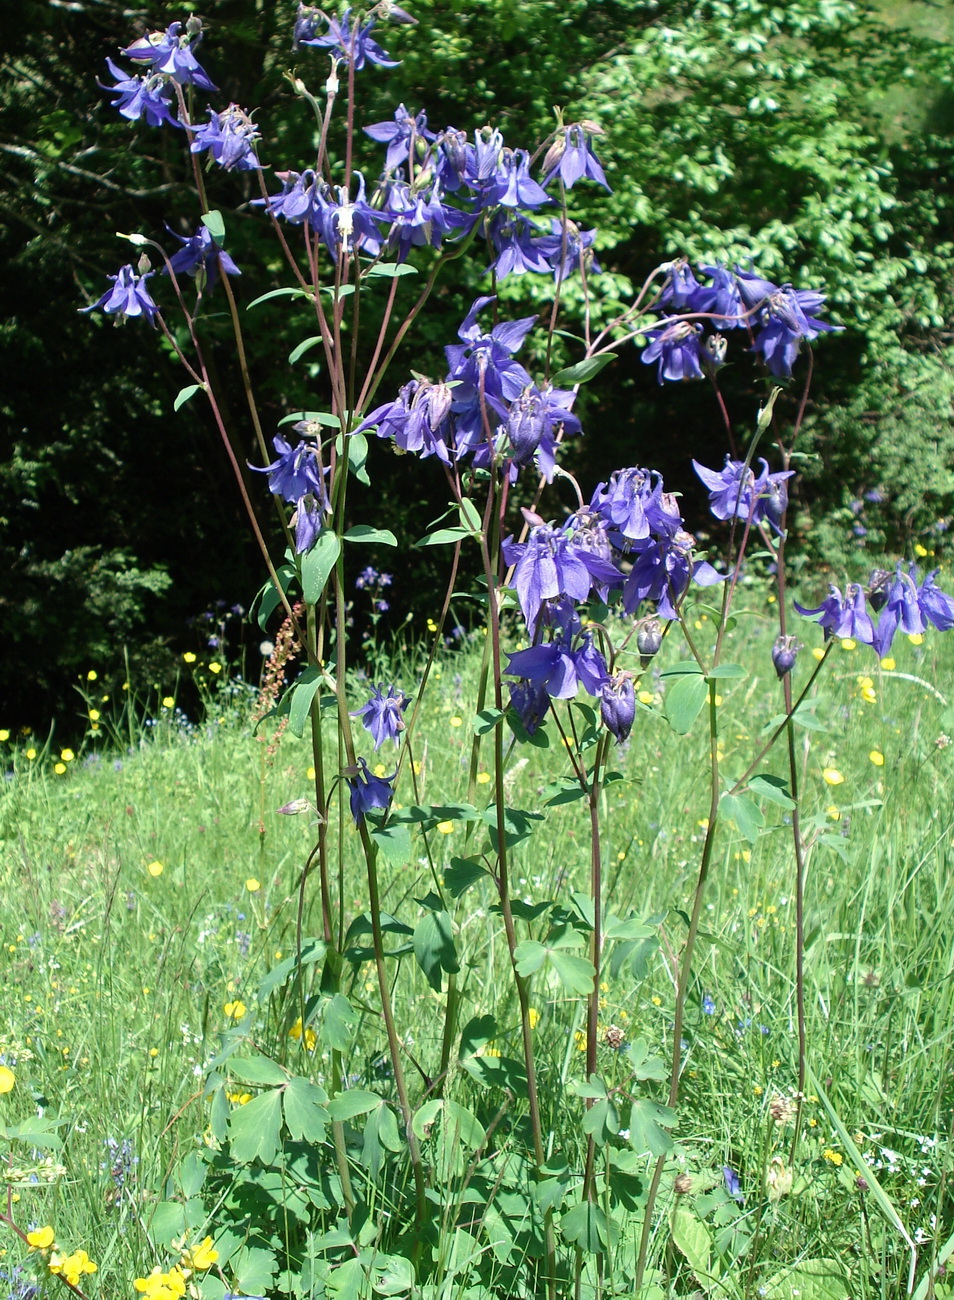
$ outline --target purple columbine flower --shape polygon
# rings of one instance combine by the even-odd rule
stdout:
[[[700,268],[712,281],[713,302],[706,310],[720,313],[711,323],[718,331],[745,327],[746,321],[742,318],[746,312],[736,276],[723,265],[718,263],[711,265],[705,265]]]
[[[218,89],[195,59],[193,49],[201,41],[202,29],[201,21],[193,17],[186,23],[186,34],[182,34],[182,22],[174,22],[163,32],[153,32],[135,41],[121,53],[137,62],[147,64],[154,72],[166,74],[182,85],[191,84],[202,90],[213,92]]]
[[[256,127],[245,111],[235,104],[231,104],[220,114],[209,108],[210,121],[196,129],[191,151],[197,154],[209,148],[214,159],[227,170],[254,170],[261,166],[255,152],[254,143],[260,137]]]
[[[207,227],[201,224],[193,236],[187,238],[170,231],[184,246],[170,258],[166,272],[171,268],[172,273],[197,276],[200,271],[205,272],[207,286],[210,291],[215,285],[220,269],[228,275],[240,276],[241,272],[229,255],[216,241]]]
[[[373,686],[371,696],[367,703],[349,716],[362,717],[363,724],[373,737],[375,751],[387,740],[392,740],[396,747],[400,742],[400,733],[405,727],[403,713],[410,700],[403,692],[390,685],[385,688],[381,686]]]
[[[565,229],[560,219],[551,217],[551,233],[535,240],[536,247],[552,269],[555,279],[562,280],[572,273],[585,271],[589,274],[600,274],[601,268],[592,250],[597,232],[595,228],[585,232],[571,221],[567,220]]]
[[[296,503],[307,494],[312,493],[321,501],[326,501],[323,477],[318,461],[316,447],[302,439],[294,449],[280,434],[273,437],[273,446],[278,455],[277,459],[266,467],[250,466],[252,470],[269,474],[269,490],[291,504]]]
[[[522,274],[526,272],[549,273],[552,267],[541,249],[538,240],[534,238],[540,229],[524,215],[507,210],[503,210],[496,213],[487,226],[487,233],[497,256],[488,269],[500,280],[511,274]]]
[[[364,419],[355,432],[363,432],[376,427],[378,437],[392,439],[399,450],[420,455],[422,459],[434,454],[445,464],[451,464],[450,446],[453,440],[453,426],[450,416],[453,391],[444,383],[436,384],[424,379],[413,379],[400,389],[398,398],[375,409]]]
[[[760,458],[761,473],[757,476],[743,462],[732,460],[727,454],[724,468],[718,472],[708,469],[693,459],[692,464],[698,476],[710,492],[710,510],[717,519],[727,520],[733,517],[758,523],[767,518],[778,530],[788,504],[787,485],[786,481],[795,471],[769,472],[768,463]]]
[[[640,354],[642,362],[649,365],[658,360],[658,383],[663,384],[666,380],[677,382],[703,378],[701,344],[702,326],[685,321],[678,321],[660,329],[652,329],[645,332],[650,341]]]
[[[551,481],[555,465],[557,441],[560,434],[569,435],[581,433],[582,429],[579,419],[570,409],[576,395],[568,390],[554,389],[548,385],[542,390],[531,384],[511,405],[504,425],[509,441],[514,463],[522,467],[534,460],[547,482]]]
[[[936,569],[928,574],[918,590],[918,603],[922,614],[934,627],[943,632],[954,628],[954,600],[936,586],[934,579],[940,570]]]
[[[457,192],[463,184],[469,183],[469,159],[473,152],[473,146],[468,145],[466,132],[449,126],[435,138],[430,157],[430,163],[445,192]]]
[[[393,121],[376,123],[364,128],[365,133],[378,143],[386,143],[388,147],[385,163],[385,171],[393,171],[411,156],[412,141],[432,142],[437,138],[428,128],[426,115],[423,111],[412,117],[402,102],[395,111]]]
[[[662,266],[667,273],[663,286],[655,305],[659,309],[664,308],[671,313],[698,312],[708,312],[713,308],[716,297],[715,287],[701,285],[697,279],[687,259],[682,257]]]
[[[535,734],[549,707],[549,697],[544,686],[525,680],[510,685],[510,704],[529,736]]]
[[[740,1202],[745,1201],[741,1191],[741,1183],[737,1174],[728,1166],[724,1166],[722,1169],[723,1176],[728,1194],[734,1199]]]
[[[858,584],[848,584],[844,598],[839,588],[830,585],[829,596],[818,607],[811,609],[801,606],[798,602],[794,602],[795,609],[804,616],[817,619],[818,623],[824,630],[826,640],[833,636],[854,639],[865,644],[872,645],[874,641],[874,629],[865,605],[865,590]]]
[[[604,682],[600,689],[601,717],[604,724],[620,744],[628,738],[632,728],[635,716],[635,693],[631,674],[623,672]]]
[[[737,283],[741,297],[747,309],[757,308],[754,319],[760,327],[752,350],[762,354],[769,372],[784,379],[790,376],[803,339],[814,340],[820,332],[835,332],[842,328],[819,320],[813,315],[824,305],[826,295],[814,290],[795,290],[789,283],[780,287],[754,274],[736,268]]]
[[[327,498],[324,492],[320,498],[310,492],[298,499],[291,522],[295,531],[295,555],[303,554],[311,550],[318,538],[324,525],[326,512],[328,508]]]
[[[898,561],[895,575],[886,586],[872,645],[880,659],[888,656],[895,634],[899,628],[907,634],[923,633],[925,629],[920,604],[920,593],[912,574],[904,573]]]
[[[575,657],[563,640],[530,647],[522,651],[508,654],[508,666],[504,671],[506,675],[518,677],[536,687],[542,688],[550,698],[571,699],[576,695],[578,687],[578,677]]]
[[[500,204],[506,207],[535,209],[551,202],[550,197],[529,174],[529,153],[525,150],[505,147],[500,150],[498,162],[490,183],[481,196],[481,207],[488,207]]]
[[[337,187],[337,201],[334,197],[335,192],[322,185],[315,186],[314,197],[315,207],[311,217],[312,227],[318,232],[330,255],[337,261],[341,255],[349,256],[357,248],[375,257],[380,253],[382,246],[380,223],[387,223],[390,217],[373,208],[367,203],[364,176],[356,170],[358,182],[357,194],[353,202],[346,187]]]
[[[378,221],[383,217],[391,221],[387,242],[388,248],[397,249],[397,262],[403,262],[413,246],[430,246],[440,249],[445,236],[458,230],[462,224],[471,224],[475,218],[465,216],[452,207],[445,206],[442,201],[439,183],[435,182],[429,194],[413,193],[407,183],[399,182],[388,187],[388,196],[382,213],[377,215]]]
[[[608,669],[604,656],[594,643],[592,632],[584,632],[580,646],[573,655],[578,677],[586,692],[593,697],[599,697],[603,686],[609,679]]]
[[[86,312],[101,310],[106,314],[116,314],[120,320],[142,317],[153,325],[159,310],[150,295],[145,282],[154,272],[147,271],[140,275],[135,272],[130,263],[121,268],[117,275],[107,277],[114,282],[114,287],[103,295],[95,304],[79,310]]]
[[[173,114],[172,110],[177,101],[168,77],[163,74],[127,77],[124,71],[107,58],[108,69],[117,82],[113,87],[99,83],[103,89],[118,97],[111,102],[122,116],[133,122],[144,116],[148,126],[157,127],[166,122],[179,128],[183,125]]]
[[[678,606],[691,580],[704,587],[713,586],[725,581],[726,575],[720,574],[706,561],[695,561],[693,557],[694,539],[687,531],[679,530],[672,539],[652,540],[637,544],[631,571],[627,576],[623,590],[623,606],[628,614],[635,616],[641,604],[646,600],[655,602],[657,615],[666,619],[679,619]]]
[[[547,186],[559,175],[568,190],[581,178],[588,178],[603,186],[608,192],[612,192],[600,163],[593,150],[590,137],[594,132],[602,134],[601,129],[592,124],[576,123],[562,129],[562,134],[558,134],[544,159],[543,168],[546,174],[542,185]]]
[[[515,401],[524,389],[532,384],[529,374],[513,357],[536,322],[536,316],[509,322],[500,322],[486,335],[477,323],[477,316],[482,308],[495,300],[493,295],[476,299],[458,332],[463,343],[444,347],[449,370],[448,381],[455,383],[452,406],[457,422],[459,455],[476,452],[485,444],[484,408],[496,409],[500,418],[506,418],[506,409],[501,403]],[[487,414],[492,426],[497,423],[489,409]]]
[[[654,532],[659,531],[660,517],[662,509],[662,476],[657,472],[635,466],[613,472],[607,484],[600,483],[591,496],[590,508],[604,519],[611,532],[612,540],[623,550],[629,542],[647,539]]]
[[[350,790],[350,810],[356,826],[362,824],[368,812],[377,809],[387,809],[393,796],[392,784],[397,772],[388,777],[380,778],[371,773],[364,758],[358,757],[357,762],[357,770],[352,769],[347,779]]]
[[[502,549],[506,564],[514,566],[513,582],[529,632],[533,635],[542,603],[565,595],[580,603],[587,598],[594,584],[618,585],[624,577],[613,564],[575,543],[564,529],[556,529],[546,523],[532,527],[525,543],[514,543],[512,537],[504,541]]]
[[[283,185],[281,193],[262,199],[251,199],[252,205],[264,205],[271,216],[282,217],[292,224],[301,224],[307,221],[316,229],[321,209],[318,194],[322,184],[312,168],[300,173],[292,171],[276,172]]]
[[[320,14],[327,23],[327,31],[321,36],[313,35],[315,28],[312,20],[310,27],[308,18],[302,19],[301,9],[296,29],[302,23],[302,34],[297,36],[296,45],[331,49],[338,58],[347,63],[352,63],[356,71],[362,70],[367,62],[382,67],[398,67],[400,62],[391,60],[388,54],[370,34],[376,22],[376,16],[372,15],[361,27],[352,23],[350,5],[343,12],[340,18]]]
[[[794,636],[780,636],[776,639],[771,652],[771,658],[779,680],[790,673],[796,661],[799,643]]]

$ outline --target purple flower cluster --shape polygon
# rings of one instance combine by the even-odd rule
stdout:
[[[549,482],[554,470],[557,445],[563,436],[581,433],[581,423],[572,410],[574,393],[547,385],[540,389],[515,356],[536,320],[535,316],[496,324],[488,331],[477,321],[481,311],[495,300],[491,296],[477,299],[457,332],[461,342],[445,347],[448,372],[439,384],[417,376],[401,388],[397,398],[372,410],[356,431],[376,430],[378,437],[391,439],[399,450],[413,452],[424,458],[433,455],[447,464],[470,457],[477,468],[486,468],[496,460],[506,464],[512,480],[522,467],[533,463]]]
[[[645,364],[657,363],[659,382],[699,379],[723,365],[727,343],[721,332],[736,329],[748,330],[753,341],[750,350],[761,355],[770,373],[779,378],[788,378],[803,341],[812,341],[821,333],[841,329],[818,319],[816,314],[824,305],[825,295],[813,290],[799,290],[786,283],[780,286],[738,266],[733,271],[719,264],[701,266],[698,271],[710,281],[702,284],[685,258],[664,266],[665,279],[653,306],[670,314],[661,324],[645,332],[649,341],[641,356]],[[670,318],[676,316],[701,316],[695,321]],[[706,324],[718,332],[706,336]]]
[[[878,569],[872,574],[867,587],[854,583],[848,583],[844,596],[838,587],[830,586],[829,595],[817,608],[809,609],[795,602],[795,608],[805,617],[816,618],[826,637],[850,638],[873,647],[880,659],[889,655],[895,633],[922,634],[929,623],[942,632],[954,628],[954,600],[936,586],[935,580],[938,570],[933,570],[920,582],[917,568],[913,563],[905,573],[899,560],[894,574]]]
[[[295,426],[296,431],[303,435],[295,447],[278,434],[272,440],[278,458],[266,467],[249,466],[257,472],[268,473],[269,491],[296,507],[291,522],[295,529],[295,551],[300,554],[311,549],[318,537],[330,507],[324,481],[329,468],[321,466],[318,443],[304,420]]]
[[[577,511],[559,528],[535,518],[523,543],[509,538],[503,543],[503,557],[513,571],[511,580],[533,644],[509,657],[508,674],[522,679],[511,691],[511,702],[529,732],[539,723],[549,699],[572,699],[580,686],[600,701],[602,721],[619,740],[628,735],[636,708],[629,674],[612,674],[577,612],[577,605],[594,597],[606,601],[616,591],[628,616],[647,619],[636,640],[641,654],[650,657],[659,647],[662,634],[653,614],[677,620],[681,602],[691,581],[706,587],[725,580],[711,565],[694,557],[694,538],[685,530],[675,497],[664,491],[660,474],[633,466],[616,472],[595,490],[587,508]],[[654,613],[646,615],[643,605],[652,604]]]
[[[728,456],[721,472],[710,470],[693,460],[694,470],[710,492],[710,507],[714,516],[724,521],[734,517],[753,524],[767,521],[778,531],[788,505],[787,479],[795,472],[790,470],[770,474],[767,462],[759,458],[760,472],[757,477],[751,467]]]
[[[542,183],[531,177],[529,152],[508,147],[499,131],[485,126],[472,137],[452,126],[435,134],[422,111],[412,115],[401,103],[390,120],[367,125],[364,132],[386,148],[384,174],[371,193],[359,173],[356,195],[328,183],[312,170],[277,172],[283,188],[264,202],[268,212],[293,224],[309,224],[334,259],[357,251],[373,259],[388,254],[403,262],[413,246],[442,247],[444,240],[469,236],[479,227],[494,252],[491,268],[498,279],[531,271],[563,279],[575,271],[599,272],[592,250],[596,232],[551,218],[547,227],[538,227],[529,214],[552,202],[545,188],[559,178],[566,188],[584,176],[606,186],[604,173],[592,150],[591,135],[600,129],[590,122],[563,127],[545,162],[546,175]],[[298,44],[335,48],[343,58],[352,47],[356,69],[365,61],[382,63],[367,35],[374,19],[356,30],[347,10],[341,20],[329,19],[325,35],[314,36],[319,11],[300,11]]]

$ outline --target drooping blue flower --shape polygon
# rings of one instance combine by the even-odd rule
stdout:
[[[428,195],[422,192],[414,193],[406,183],[402,181],[388,185],[383,214],[391,223],[387,238],[388,248],[397,250],[397,261],[403,263],[412,247],[431,246],[440,250],[444,237],[455,232],[460,226],[473,220],[442,203],[439,181],[435,182]]]
[[[303,34],[298,36],[297,45],[331,49],[335,55],[346,63],[352,63],[356,71],[362,70],[367,62],[382,67],[399,67],[399,61],[391,60],[388,54],[370,34],[376,23],[376,15],[372,14],[362,26],[352,23],[351,6],[347,6],[340,18],[321,14],[327,25],[327,30],[321,36],[307,35],[309,18],[305,18],[303,24]],[[310,29],[313,34],[315,30],[313,20]]]
[[[694,561],[694,538],[687,532],[679,530],[672,539],[651,540],[637,544],[632,567],[623,587],[623,607],[628,614],[635,616],[644,601],[654,601],[658,616],[667,619],[679,619],[678,607],[691,580],[704,587],[713,586],[725,581],[726,575],[720,574],[706,561]]]
[[[742,319],[746,311],[736,276],[720,263],[705,265],[699,269],[712,280],[713,301],[707,309],[720,314],[711,322],[716,330],[723,330],[746,327],[746,320]]]
[[[741,1191],[741,1183],[737,1174],[728,1166],[723,1166],[722,1172],[728,1194],[734,1199],[740,1202],[745,1201]]]
[[[255,142],[260,138],[257,128],[245,111],[233,103],[220,114],[209,108],[209,122],[196,128],[190,151],[197,154],[209,149],[214,159],[226,170],[257,170],[261,165],[255,152]]]
[[[799,647],[797,639],[793,636],[784,636],[780,635],[773,645],[771,656],[778,678],[781,679],[790,673],[795,664]]]
[[[661,385],[667,380],[677,382],[703,378],[701,345],[702,326],[686,321],[678,321],[662,328],[646,330],[646,334],[650,341],[642,351],[641,360],[645,365],[658,361],[658,381]]]
[[[159,310],[151,297],[145,282],[154,273],[150,270],[140,275],[135,272],[130,263],[122,267],[117,275],[106,277],[114,282],[114,287],[103,295],[95,304],[79,310],[86,312],[101,310],[106,314],[115,314],[120,320],[142,317],[153,325]]]
[[[925,630],[920,603],[920,593],[912,574],[904,573],[899,562],[894,576],[886,586],[872,645],[880,659],[888,656],[895,635],[899,628],[907,634],[920,634]]]
[[[319,466],[315,445],[302,440],[293,448],[280,434],[273,437],[273,446],[278,455],[277,459],[266,467],[250,466],[252,470],[269,474],[269,490],[275,495],[281,496],[287,503],[294,504],[311,492],[320,500],[326,500],[323,474]]]
[[[630,467],[614,472],[606,484],[600,483],[593,493],[589,507],[605,520],[610,529],[612,541],[622,550],[629,542],[647,539],[652,533],[673,531],[663,502],[662,477],[658,472],[636,467]],[[681,526],[681,518],[676,513],[675,527]]]
[[[864,644],[872,645],[874,641],[874,628],[865,604],[865,590],[861,585],[852,583],[847,586],[844,598],[839,588],[830,584],[828,597],[818,607],[811,609],[802,606],[794,601],[794,608],[805,617],[817,618],[818,624],[824,629],[826,641],[829,637],[851,638]]]
[[[356,249],[375,257],[380,253],[383,245],[380,229],[382,223],[388,223],[390,219],[387,215],[371,207],[366,198],[364,175],[356,171],[358,186],[356,197],[352,201],[349,191],[341,185],[334,190],[327,186],[317,185],[314,191],[314,208],[311,218],[312,227],[318,232],[330,255],[337,261],[341,255],[350,256]]]
[[[282,192],[264,199],[252,199],[251,204],[265,206],[269,214],[275,217],[283,217],[293,225],[308,222],[317,228],[320,210],[318,193],[322,183],[313,169],[307,169],[301,173],[289,171],[275,173],[282,182]]]
[[[435,134],[428,129],[426,115],[423,111],[412,117],[402,102],[395,111],[393,121],[376,123],[364,128],[365,133],[377,142],[388,144],[384,170],[393,171],[411,156],[412,141],[430,142],[436,139]]]
[[[540,241],[535,238],[539,231],[538,227],[523,215],[506,209],[497,212],[486,226],[487,234],[497,256],[488,269],[500,280],[511,274],[522,274],[528,271],[547,274],[552,267],[540,247]]]
[[[529,736],[535,734],[549,707],[549,697],[544,686],[525,680],[510,684],[510,703]]]
[[[500,322],[484,334],[476,320],[482,308],[495,300],[493,295],[475,301],[457,333],[463,343],[444,347],[449,370],[448,382],[454,382],[453,405],[458,433],[458,446],[461,454],[476,452],[486,444],[484,420],[490,418],[488,407],[498,404],[500,414],[505,418],[506,409],[501,403],[514,401],[532,382],[525,368],[512,358],[537,320],[535,316],[509,322]]]
[[[594,584],[619,584],[623,576],[613,564],[575,543],[565,530],[554,528],[546,523],[532,527],[525,543],[514,543],[512,538],[507,538],[502,547],[505,563],[514,566],[513,582],[529,632],[533,635],[542,603],[566,595],[579,602],[586,600]]]
[[[934,580],[940,569],[935,569],[929,573],[918,589],[918,603],[922,614],[934,627],[943,632],[954,628],[954,599],[939,589]]]
[[[112,86],[101,85],[103,89],[117,96],[111,103],[123,116],[132,122],[144,117],[148,126],[157,127],[166,122],[178,128],[183,125],[173,113],[176,97],[169,79],[164,74],[136,75],[129,77],[107,57],[107,67],[118,84]]]
[[[574,654],[574,660],[579,680],[588,694],[594,697],[599,696],[603,686],[609,679],[608,669],[604,656],[595,644],[592,632],[587,631],[582,634],[581,643]]]
[[[431,154],[431,165],[444,190],[449,193],[458,191],[462,185],[470,181],[469,162],[473,155],[473,146],[467,144],[467,133],[449,126],[436,137]]]
[[[373,737],[375,751],[387,740],[392,740],[396,747],[400,742],[400,733],[405,727],[403,713],[410,700],[403,692],[390,685],[385,688],[381,686],[373,686],[371,697],[362,708],[353,712],[350,716],[361,717],[364,725]]]
[[[757,478],[751,467],[746,467],[744,462],[733,460],[727,454],[724,468],[718,472],[708,469],[693,459],[693,468],[710,493],[710,508],[716,519],[727,520],[734,517],[757,524],[765,518],[778,529],[788,504],[787,480],[795,471],[770,472],[765,459],[759,459],[761,470]]]
[[[186,25],[186,33],[182,33],[182,22],[174,22],[163,32],[155,31],[135,41],[121,52],[127,57],[137,62],[147,64],[154,72],[166,74],[182,85],[191,84],[202,90],[213,92],[218,89],[195,58],[193,50],[200,42],[202,33],[201,22],[193,16]]]
[[[609,192],[613,192],[608,184],[602,167],[592,147],[591,134],[598,129],[589,124],[592,129],[587,130],[584,124],[576,123],[564,128],[561,136],[559,133],[545,156],[543,167],[546,174],[542,185],[547,186],[559,175],[568,190],[581,178],[588,178],[603,186]]]
[[[400,389],[398,398],[375,409],[363,421],[355,432],[362,432],[376,427],[378,437],[392,439],[400,451],[420,454],[422,459],[434,454],[445,464],[451,464],[450,447],[453,441],[453,427],[450,415],[453,391],[445,383],[436,384],[423,379],[413,379]]]
[[[736,282],[746,309],[755,309],[752,320],[759,328],[752,350],[761,353],[770,372],[778,377],[789,378],[803,338],[812,341],[821,332],[834,332],[843,328],[818,320],[814,314],[824,305],[826,295],[814,290],[796,290],[789,283],[780,287],[752,273],[736,268]]]
[[[207,227],[201,224],[193,236],[187,238],[170,231],[184,246],[170,258],[166,272],[170,268],[175,275],[186,274],[196,276],[201,271],[205,272],[207,285],[210,292],[216,283],[220,269],[228,275],[240,276],[241,272],[230,256],[216,241]]]
[[[551,481],[555,464],[558,437],[581,433],[580,419],[570,409],[575,399],[575,394],[567,390],[554,389],[548,385],[541,390],[532,384],[511,404],[504,427],[508,437],[514,463],[520,467],[534,461],[547,482]]]
[[[592,250],[597,232],[595,228],[588,231],[581,230],[576,224],[568,219],[565,225],[557,218],[551,218],[551,233],[535,240],[536,247],[552,269],[555,279],[562,280],[573,273],[600,274],[601,268]]]
[[[656,309],[664,309],[671,313],[707,312],[713,309],[716,299],[716,291],[714,287],[701,285],[687,259],[683,257],[664,265],[666,276],[662,288],[654,305]]]
[[[320,498],[310,492],[298,499],[292,521],[295,532],[295,554],[300,555],[310,551],[316,542],[323,528],[328,507],[327,497],[323,492]]]
[[[635,719],[635,692],[631,674],[623,672],[605,681],[600,688],[601,716],[603,723],[616,739],[621,745],[629,736]]]
[[[506,675],[519,677],[534,686],[544,689],[550,698],[571,699],[577,694],[578,678],[575,658],[564,641],[555,641],[535,646],[508,655],[508,666],[504,671]]]
[[[387,809],[394,794],[392,784],[397,772],[388,777],[378,777],[371,773],[364,758],[358,757],[357,762],[357,770],[352,769],[352,773],[346,777],[350,790],[350,810],[356,826],[362,824],[368,812],[377,809]]]
[[[499,159],[490,184],[481,196],[481,206],[486,207],[498,204],[511,208],[522,208],[535,209],[551,202],[550,197],[529,174],[529,154],[526,150],[503,147],[500,151]]]

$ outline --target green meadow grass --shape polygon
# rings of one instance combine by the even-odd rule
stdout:
[[[780,1265],[816,1257],[838,1260],[855,1298],[904,1295],[913,1241],[921,1280],[954,1230],[951,1193],[954,792],[954,649],[933,632],[919,647],[902,637],[889,672],[865,648],[835,649],[816,686],[818,727],[796,733],[808,856],[805,957],[809,1063],[812,1076],[793,1162],[791,1125],[775,1123],[769,1105],[796,1090],[794,864],[786,813],[767,804],[765,829],[752,846],[728,823],[719,832],[688,1015],[682,1092],[662,1207],[672,1207],[676,1174],[690,1177],[679,1201],[729,1260],[734,1234],[748,1235],[753,1259],[735,1272],[736,1293],[756,1295]],[[192,726],[157,701],[153,726],[102,701],[99,733],[68,762],[26,738],[6,741],[0,800],[0,881],[4,895],[0,971],[0,1056],[15,1069],[16,1087],[0,1099],[0,1124],[37,1114],[60,1118],[63,1147],[48,1153],[11,1145],[12,1216],[23,1229],[52,1222],[65,1248],[84,1247],[100,1266],[87,1294],[133,1296],[132,1281],[166,1259],[150,1239],[151,1216],[181,1158],[211,1140],[203,1069],[237,1027],[258,1050],[329,1086],[328,1061],[286,1032],[295,1008],[258,1007],[255,990],[266,971],[295,951],[301,870],[317,834],[313,815],[280,816],[278,808],[309,793],[310,744],[285,732],[271,754],[249,723],[249,693],[209,676],[207,717]],[[603,971],[603,1022],[669,1060],[675,971],[698,866],[708,802],[705,728],[677,738],[659,712],[658,670],[683,654],[673,642],[646,675],[633,738],[613,759],[624,778],[603,794],[608,908],[660,919],[660,946],[642,970]],[[447,803],[466,799],[478,650],[441,658],[414,742],[418,792],[402,777],[397,803]],[[458,899],[453,914],[461,956],[461,1019],[493,1012],[502,1028],[489,1051],[520,1056],[518,1009],[490,890],[481,883]],[[726,657],[744,664],[748,678],[727,684],[719,714],[726,777],[742,774],[781,701],[769,658],[769,620],[758,613],[729,635]],[[584,1004],[541,978],[533,987],[544,1121],[558,1148],[571,1151],[583,1069],[577,1040]],[[514,894],[532,902],[587,889],[589,832],[577,804],[551,809],[544,827],[515,851]],[[439,1061],[444,996],[433,992],[411,958],[393,966],[396,1015],[409,1054],[428,1073]],[[384,1040],[371,965],[362,966],[349,990],[360,1019],[344,1072],[361,1087],[378,1088]],[[559,744],[514,749],[507,781],[509,803],[539,811],[565,766]],[[664,1213],[651,1245],[663,1295],[699,1292],[699,1263]],[[413,926],[432,876],[418,839],[407,862],[384,868],[384,908]],[[368,905],[348,818],[330,828],[347,846],[341,905],[346,925]],[[437,874],[465,847],[465,828],[451,822],[429,837]],[[634,1228],[613,1249],[617,1277],[630,1276],[638,1244]],[[795,690],[809,676],[817,631],[805,624]],[[313,882],[304,890],[303,935],[321,932]],[[0,1228],[6,1266],[25,1257],[18,1239]],[[604,1046],[599,1070],[612,1083],[619,1053]],[[724,1165],[740,1177],[742,1203],[725,1192]],[[761,770],[787,776],[781,744]],[[471,1105],[478,1090],[467,1076],[454,1084]],[[395,667],[396,681],[412,692],[414,669]],[[712,626],[699,615],[693,633],[704,642]],[[731,1293],[709,1277],[706,1294]],[[768,610],[755,586],[748,602]],[[647,1092],[664,1102],[662,1081]]]

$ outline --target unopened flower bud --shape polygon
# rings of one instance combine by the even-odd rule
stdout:
[[[861,1193],[867,1192],[869,1189],[869,1185],[866,1179],[861,1174],[857,1174],[855,1181],[855,1186],[857,1191]]]
[[[625,1044],[625,1034],[622,1029],[615,1025],[610,1025],[606,1030],[604,1034],[604,1042],[606,1046],[614,1050],[619,1050]]]
[[[692,1189],[692,1180],[689,1174],[684,1172],[677,1175],[673,1184],[673,1190],[675,1194],[680,1196],[687,1195]]]
[[[717,333],[707,337],[703,342],[703,351],[709,367],[714,371],[722,367],[725,363],[725,358],[727,350],[727,339],[722,335]]]
[[[641,658],[642,667],[647,667],[652,658],[658,651],[662,642],[662,628],[660,622],[654,618],[644,623],[637,632],[636,641]]]
[[[194,15],[190,15],[186,22],[186,31],[189,36],[194,38],[200,36],[203,30],[202,19]]]
[[[279,814],[290,815],[295,815],[309,811],[311,805],[304,797],[290,801],[277,810]]]
[[[395,4],[390,0],[382,0],[379,6],[379,13],[384,20],[400,25],[417,25],[419,20],[414,17],[404,9]]]
[[[866,592],[871,608],[876,612],[880,611],[888,601],[888,591],[892,576],[889,571],[882,569],[876,569],[871,572]]]
[[[543,161],[543,171],[546,176],[558,166],[566,150],[566,132],[561,130],[555,137],[548,149]]]
[[[779,636],[773,646],[771,654],[773,663],[779,679],[787,675],[792,669],[796,661],[799,643],[794,636]]]
[[[618,743],[623,743],[628,737],[632,728],[635,715],[635,696],[631,673],[621,673],[607,681],[600,687],[601,712],[602,722],[615,737]]]
[[[152,264],[147,254],[143,252],[140,257],[137,269],[140,276],[144,275],[152,270]]]

